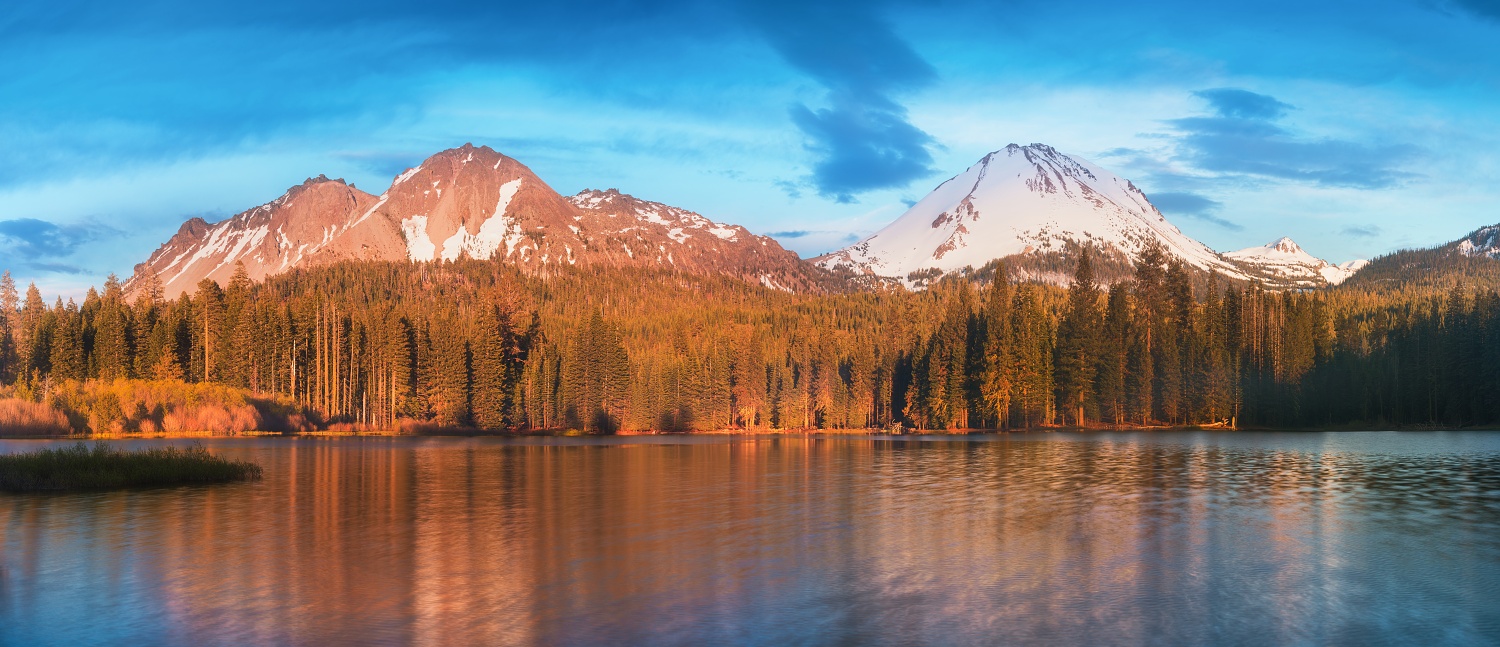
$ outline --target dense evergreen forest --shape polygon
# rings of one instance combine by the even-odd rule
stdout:
[[[174,301],[149,285],[131,300],[114,277],[80,302],[45,302],[33,284],[21,296],[7,272],[0,286],[0,375],[10,396],[45,403],[63,384],[128,379],[223,385],[265,395],[301,411],[314,422],[390,429],[405,424],[507,430],[579,429],[588,431],[911,427],[929,429],[1207,425],[1268,427],[1486,425],[1500,423],[1500,297],[1493,291],[1359,289],[1278,293],[1204,277],[1150,248],[1127,277],[1106,288],[1097,282],[1090,254],[1080,255],[1070,288],[1014,281],[998,262],[964,277],[937,279],[924,291],[884,288],[829,295],[790,294],[728,278],[628,269],[561,270],[547,276],[527,276],[504,264],[466,260],[442,264],[350,263],[300,270],[255,285],[241,272],[223,288],[210,280]]]

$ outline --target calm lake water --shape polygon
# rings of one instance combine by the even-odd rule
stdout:
[[[204,442],[214,451],[264,464],[264,482],[87,494],[0,496],[0,643],[7,645],[194,645],[400,643],[431,644],[641,645],[1294,644],[1500,644],[1500,433],[1220,433],[1050,434],[950,438],[742,437],[591,439],[339,438],[216,439]],[[0,453],[36,448],[40,441],[0,441]],[[128,441],[133,447],[186,441]]]

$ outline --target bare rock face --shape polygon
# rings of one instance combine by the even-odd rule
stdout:
[[[168,298],[192,291],[204,277],[225,285],[240,262],[255,281],[296,267],[346,260],[438,262],[460,259],[499,260],[536,273],[557,266],[644,266],[729,275],[783,290],[814,290],[826,285],[827,273],[806,263],[768,237],[757,236],[742,227],[714,222],[696,213],[610,191],[586,191],[565,199],[519,162],[489,148],[467,145],[438,153],[400,175],[378,198],[321,176],[292,189],[276,200],[213,225],[196,218],[185,223],[176,235],[141,264],[126,287],[135,291],[156,273]]]

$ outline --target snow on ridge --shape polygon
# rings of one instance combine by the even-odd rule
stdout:
[[[644,200],[612,189],[605,191],[594,189],[585,189],[574,195],[566,198],[571,204],[582,209],[596,211],[608,217],[616,217],[621,213],[638,221],[658,226],[665,230],[666,235],[682,245],[692,236],[686,230],[701,230],[728,242],[739,242],[739,234],[741,230],[738,226],[715,221],[695,212],[661,203]],[[618,231],[629,231],[635,227],[627,227]]]
[[[386,203],[389,197],[389,192],[382,194],[374,205],[364,212],[365,213],[351,223],[351,227],[356,226],[368,219],[373,213]]]
[[[416,174],[422,169],[422,165],[420,165],[407,170],[397,177],[392,183],[392,187],[403,183],[408,180]]]

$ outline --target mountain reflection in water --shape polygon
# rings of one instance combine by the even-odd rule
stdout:
[[[342,644],[351,642],[469,644],[1292,644],[1467,643],[1500,641],[1500,433],[1293,433],[1052,434],[951,438],[753,437],[594,439],[336,438],[217,439],[209,449],[266,466],[260,483],[80,494],[0,496],[0,644]],[[35,448],[39,441],[0,441],[0,453]]]

